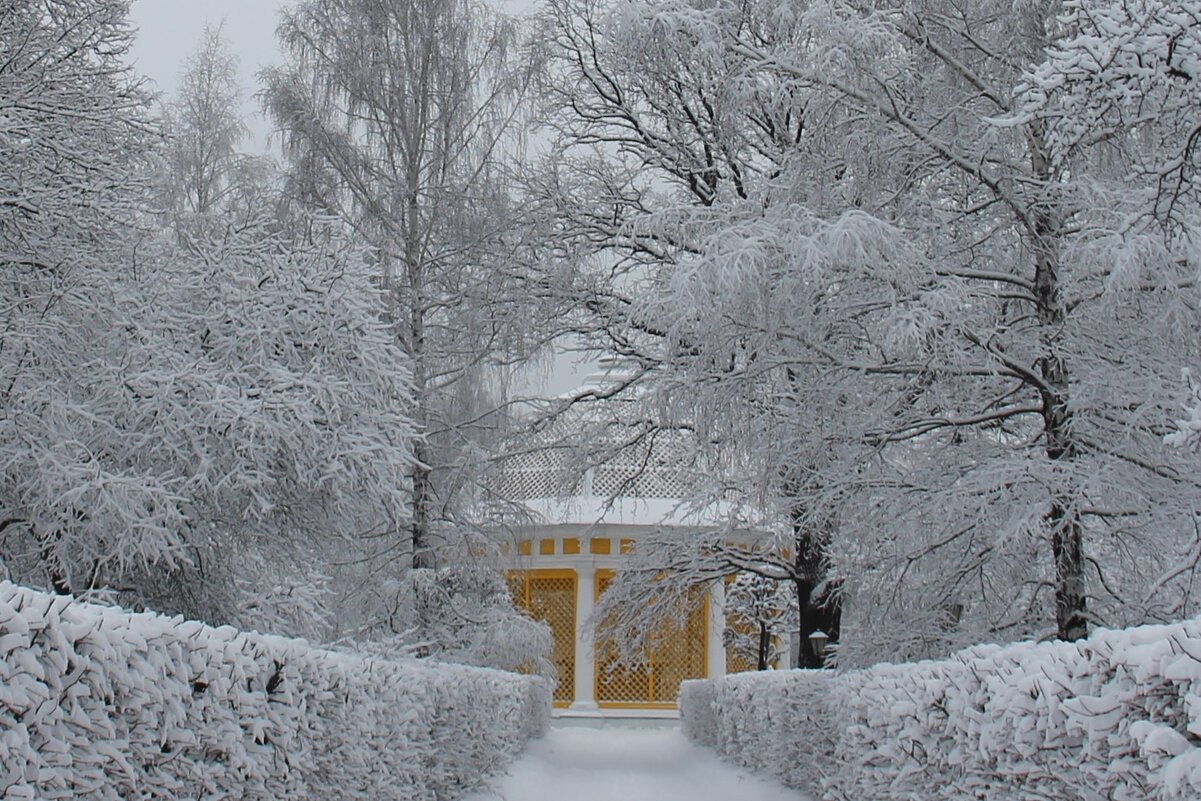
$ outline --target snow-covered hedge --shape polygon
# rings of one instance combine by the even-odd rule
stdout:
[[[832,763],[835,731],[831,722],[828,700],[835,678],[831,671],[766,671],[735,674],[716,681],[695,680],[683,683],[680,694],[682,725],[687,737],[716,750],[749,769],[774,775],[786,784],[817,794]]]
[[[1099,632],[1079,643],[1028,643],[970,648],[946,660],[881,666],[836,675],[793,672],[742,675],[686,686],[681,697],[686,733],[740,763],[776,774],[784,781],[830,799],[854,798],[963,801],[967,799],[1111,799],[1115,801],[1191,801],[1201,797],[1201,619],[1172,625]],[[802,763],[811,763],[825,778],[818,784]]]
[[[299,641],[204,626],[200,623],[85,604],[0,581],[0,799],[305,799],[452,799],[512,758],[549,721],[550,689],[544,680],[478,668],[371,660],[317,649]]]

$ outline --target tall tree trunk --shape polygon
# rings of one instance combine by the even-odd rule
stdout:
[[[432,482],[433,451],[426,437],[428,430],[428,390],[426,386],[425,355],[424,312],[419,301],[422,289],[419,270],[414,270],[410,278],[414,306],[410,322],[410,353],[412,357],[414,391],[417,399],[416,420],[419,426],[413,445],[414,466],[412,471],[411,530],[412,568],[433,568],[434,564],[431,537],[433,489]]]
[[[412,471],[412,517],[411,530],[412,564],[413,569],[433,568],[435,564],[430,535],[431,475],[428,459],[430,455],[426,443],[423,439],[417,439],[414,449],[414,456],[417,461]]]
[[[434,568],[434,555],[431,547],[432,451],[427,440],[430,400],[427,384],[428,376],[426,330],[426,282],[428,266],[422,229],[422,210],[419,197],[422,180],[420,155],[425,151],[422,147],[410,146],[406,175],[406,194],[404,210],[404,251],[410,294],[410,355],[412,359],[413,381],[420,427],[413,447],[415,462],[412,480],[412,568]],[[418,119],[424,124],[428,116],[428,96],[419,97]],[[414,135],[425,136],[427,132],[423,128]],[[428,62],[423,62],[423,69],[428,69]]]
[[[1039,361],[1040,390],[1046,454],[1053,463],[1071,463],[1079,455],[1072,434],[1072,415],[1069,404],[1071,374],[1069,366],[1059,347],[1059,340],[1066,321],[1059,272],[1061,230],[1054,205],[1048,200],[1033,207],[1032,217],[1035,259],[1034,291],[1043,353]],[[1055,489],[1045,520],[1050,528],[1055,571],[1055,599],[1057,632],[1059,639],[1073,641],[1088,636],[1083,551],[1083,529],[1078,506],[1070,488],[1061,485]],[[1049,192],[1054,185],[1056,177],[1048,156],[1042,124],[1035,124],[1031,130],[1031,162],[1034,175]]]
[[[62,531],[57,531],[50,535],[41,536],[42,545],[40,556],[55,593],[62,595],[73,595],[73,590],[66,565],[57,548],[63,538]]]
[[[793,582],[795,587],[799,620],[798,632],[801,639],[796,667],[818,668],[823,666],[823,658],[813,652],[809,639],[810,635],[818,631],[824,632],[835,643],[838,639],[840,630],[841,604],[835,593],[823,593],[819,596],[817,591],[827,579],[828,563],[826,552],[830,537],[829,525],[822,523],[817,524],[806,520],[805,506],[795,502],[790,512],[793,535]],[[786,491],[790,497],[799,497],[802,489],[801,481],[794,476],[785,480]]]

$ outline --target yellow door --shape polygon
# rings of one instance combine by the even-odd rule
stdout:
[[[644,667],[634,669],[618,666],[617,656],[610,645],[598,648],[596,660],[596,701],[599,706],[610,708],[675,708],[680,686],[685,679],[704,678],[706,669],[707,635],[706,615],[707,603],[706,598],[698,598],[683,627],[667,623],[651,638],[652,646]],[[598,598],[614,577],[612,571],[597,571],[596,594]]]

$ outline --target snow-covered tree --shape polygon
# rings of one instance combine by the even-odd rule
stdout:
[[[389,633],[375,635],[363,645],[367,650],[389,655],[404,653],[459,663],[534,673],[554,678],[554,668],[548,657],[554,644],[549,628],[543,623],[514,612],[510,591],[502,576],[489,565],[461,563],[438,569],[419,568],[407,571],[396,587],[388,617]]]
[[[923,247],[928,274],[919,291],[895,304],[923,340],[908,348],[881,349],[868,366],[905,370],[924,383],[911,411],[878,431],[896,459],[896,478],[921,486],[877,496],[888,501],[865,519],[907,521],[921,546],[904,557],[937,555],[940,609],[969,599],[946,591],[971,575],[982,589],[969,595],[991,634],[1024,617],[1026,627],[1038,620],[1042,592],[1052,590],[1058,637],[1082,637],[1089,620],[1115,621],[1184,613],[1187,594],[1151,592],[1192,540],[1196,485],[1179,465],[1165,464],[1158,452],[1179,351],[1191,355],[1197,343],[1185,321],[1196,313],[1187,261],[1170,257],[1174,235],[1138,223],[1132,199],[1154,209],[1169,189],[1156,170],[1143,170],[1144,135],[1179,139],[1179,127],[1169,114],[1114,136],[1085,137],[1065,151],[1064,135],[1082,121],[1069,96],[1044,84],[1049,104],[1034,112],[1026,104],[1026,86],[1063,40],[1072,49],[1073,23],[1053,6],[1028,8],[1007,19],[988,1],[963,6],[929,2],[878,8],[830,3],[805,14],[804,39],[778,47],[741,40],[734,45],[779,79],[829,92],[872,124],[873,142],[893,142],[893,160],[909,166],[913,189],[886,208],[890,219]],[[1131,107],[1159,107],[1163,87],[1146,86]],[[1132,548],[1174,555],[1163,559],[1128,558]],[[876,602],[895,603],[885,572]],[[1007,599],[986,584],[1024,587]],[[1180,196],[1181,211],[1189,217],[1190,198]]]
[[[559,168],[542,182],[580,252],[607,259],[619,281],[595,269],[569,275],[590,297],[579,327],[634,360],[646,378],[641,396],[659,425],[687,425],[720,477],[703,503],[732,496],[804,537],[831,572],[808,586],[839,589],[855,598],[857,646],[841,651],[846,662],[926,653],[969,640],[1036,635],[1082,636],[1088,623],[1167,618],[1190,609],[1172,560],[1193,546],[1196,475],[1161,447],[1173,415],[1178,365],[1195,360],[1195,296],[1187,234],[1191,196],[1156,178],[1137,142],[1163,137],[1162,153],[1187,153],[1187,124],[1149,117],[1065,141],[1081,117],[1071,97],[1094,97],[1071,73],[1072,28],[1048,6],[1003,11],[993,2],[948,5],[932,0],[900,3],[558,3],[553,21],[563,66]],[[698,563],[712,574],[715,537],[705,535],[657,567]],[[1190,106],[1169,89],[1141,87],[1130,101],[1162,97],[1183,115]],[[1166,190],[1177,199],[1170,233],[1130,222],[1160,220]],[[1171,58],[1158,73],[1171,80],[1183,63]]]
[[[757,666],[761,671],[778,662],[788,644],[787,637],[795,630],[796,604],[788,585],[772,577],[743,572],[727,585],[725,600],[727,627],[725,631],[725,643],[727,647]]]
[[[358,565],[376,555],[383,537],[407,521],[405,481],[413,463],[407,360],[380,316],[383,306],[360,251],[341,243],[300,247],[276,237],[270,217],[206,228],[180,243],[150,231],[145,213],[156,138],[145,97],[122,60],[129,40],[124,1],[47,0],[0,7],[6,68],[0,72],[0,178],[4,185],[0,243],[0,556],[12,578],[69,593],[116,593],[122,600],[213,620],[323,636],[322,616],[338,586],[370,587]]]
[[[506,187],[506,159],[517,153],[522,133],[522,100],[532,75],[521,59],[514,22],[469,0],[309,0],[284,13],[279,32],[288,63],[267,73],[266,102],[284,132],[294,185],[310,205],[337,215],[371,251],[396,338],[413,366],[418,436],[412,441],[416,459],[408,480],[411,513],[404,548],[416,568],[436,567],[435,550],[467,526],[462,503],[476,491],[481,445],[494,436],[500,399],[495,368],[514,359],[516,346],[530,333],[521,316],[520,274],[512,262],[522,239],[514,223],[517,209]]]
[[[122,358],[129,313],[121,292],[142,265],[137,258],[140,192],[129,176],[139,171],[152,143],[146,97],[122,60],[130,41],[123,2],[104,0],[41,0],[0,6],[0,39],[5,67],[0,72],[0,351],[0,549],[17,578],[28,564],[42,580],[64,593],[88,587],[96,570],[109,563],[174,562],[180,558],[178,495],[161,478],[109,456],[104,445],[123,436],[109,421],[108,410],[126,406],[128,392],[112,366]]]
[[[240,111],[242,98],[238,74],[238,61],[222,36],[222,27],[205,26],[197,49],[185,62],[176,96],[165,108],[165,119],[169,141],[166,154],[167,172],[162,178],[169,209],[175,215],[205,215],[220,209],[233,190],[239,157],[237,148],[248,132]]]
[[[651,615],[667,596],[645,585],[641,601],[625,597],[623,584],[667,570],[681,582],[717,580],[766,559],[773,563],[772,575],[794,588],[804,630],[838,631],[838,595],[814,593],[830,585],[824,547],[830,529],[823,511],[808,508],[799,490],[816,486],[805,453],[797,460],[797,411],[806,408],[797,369],[777,370],[780,364],[760,361],[749,372],[736,354],[701,353],[696,340],[703,338],[753,354],[748,335],[771,341],[781,320],[792,321],[820,291],[815,282],[776,283],[746,256],[754,247],[767,259],[792,252],[805,239],[790,240],[778,225],[807,226],[809,238],[843,239],[866,214],[823,232],[821,219],[785,198],[784,168],[809,170],[813,203],[835,200],[858,186],[850,175],[840,184],[830,161],[872,174],[873,160],[850,156],[856,144],[832,129],[815,135],[806,118],[809,93],[745,76],[746,58],[721,46],[698,47],[698,38],[657,17],[663,5],[565,1],[550,3],[543,20],[552,49],[554,79],[546,98],[555,149],[535,183],[562,238],[557,286],[577,301],[569,323],[588,347],[621,355],[625,369],[609,388],[589,390],[573,402],[633,395],[644,412],[607,424],[604,439],[618,447],[634,447],[664,430],[688,431],[697,471],[711,474],[693,500],[702,508],[737,497],[743,508],[729,517],[732,528],[769,524],[779,535],[778,549],[742,548],[717,532],[665,531],[662,542],[640,544],[633,568],[609,590],[614,603]],[[790,24],[751,3],[735,9],[710,8],[700,36],[722,37],[744,28],[765,36],[782,33]],[[707,284],[672,279],[698,255],[715,246],[729,254],[747,245],[731,270]],[[854,266],[875,258],[895,263],[895,245],[884,244],[862,254],[848,253]],[[710,310],[732,308],[731,294],[749,305],[726,319]],[[573,444],[600,459],[586,429]],[[630,619],[628,634],[647,630],[647,621]],[[837,107],[821,113],[837,119]]]
[[[125,427],[145,434],[135,458],[174,478],[188,511],[187,538],[191,568],[165,575],[160,604],[193,597],[206,618],[238,616],[250,598],[303,595],[303,587],[335,584],[364,593],[367,568],[387,554],[386,534],[407,521],[405,478],[412,466],[410,396],[405,358],[381,317],[381,306],[370,268],[359,253],[334,237],[326,244],[297,245],[274,233],[274,220],[265,215],[259,224],[204,238],[194,237],[187,248],[170,247],[157,271],[145,280],[155,302],[137,321],[142,347],[130,355],[125,379],[135,403]]]
[[[1176,430],[1164,436],[1166,443],[1173,446],[1197,449],[1201,444],[1201,385],[1193,377],[1190,371],[1185,369],[1182,376],[1188,388],[1189,396],[1184,408],[1187,417],[1176,420]]]

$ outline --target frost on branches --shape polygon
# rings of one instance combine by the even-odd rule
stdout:
[[[0,581],[0,797],[15,800],[58,798],[94,799],[227,797],[260,801],[304,801],[334,797],[357,801],[443,799],[461,796],[513,757],[549,723],[550,686],[541,679],[476,668],[369,659],[313,648],[305,642],[205,626],[199,622],[97,606]]]
[[[549,658],[553,643],[549,627],[518,612],[514,607],[508,586],[497,571],[487,566],[462,564],[442,569],[412,569],[401,578],[394,589],[394,606],[388,614],[388,624],[393,634],[375,634],[362,646],[369,652],[385,656],[408,653],[444,661],[531,673],[553,679],[555,670]]]
[[[327,237],[299,243],[282,239],[269,218],[209,227],[206,233],[174,242],[156,233],[142,207],[148,191],[137,179],[153,168],[147,101],[122,62],[128,42],[124,2],[48,0],[6,5],[0,12],[7,66],[0,76],[0,174],[5,198],[0,213],[0,484],[0,556],[11,576],[65,593],[102,593],[214,620],[323,636],[333,553],[350,565],[371,551],[372,537],[404,525],[404,479],[412,465],[407,362],[379,315],[378,294],[359,252]]]
[[[1197,311],[1196,57],[1199,26],[1191,3],[1081,3],[1014,7],[994,2],[817,3],[556,0],[545,20],[563,70],[551,88],[556,151],[539,186],[566,239],[561,276],[583,298],[577,328],[639,368],[635,384],[648,420],[696,431],[696,463],[718,466],[694,505],[733,503],[732,526],[765,519],[778,537],[776,552],[814,557],[776,575],[807,582],[802,598],[828,588],[854,611],[835,656],[846,665],[941,654],[980,640],[1085,636],[1090,626],[1170,620],[1195,612],[1197,471],[1189,453],[1162,447],[1176,417],[1179,366],[1198,362]],[[663,564],[705,563],[718,536],[701,530]]]
[[[1169,445],[1177,447],[1186,447],[1194,451],[1201,447],[1201,384],[1195,380],[1189,370],[1185,368],[1182,372],[1182,378],[1187,386],[1189,395],[1188,399],[1184,406],[1187,417],[1175,421],[1176,431],[1165,436],[1165,442]]]
[[[777,664],[788,646],[790,634],[796,629],[796,603],[791,586],[774,578],[752,573],[740,573],[727,585],[724,608],[726,615],[725,646],[760,671]]]
[[[323,640],[358,640],[409,631],[398,617],[423,619],[406,644],[424,643],[445,659],[514,665],[516,649],[535,661],[545,650],[545,631],[511,608],[497,575],[475,584],[451,570],[438,577],[450,605],[440,615],[421,607],[435,598],[402,590],[424,576],[405,577],[413,557],[414,514],[436,507],[421,474],[437,461],[453,491],[468,494],[481,443],[496,426],[473,341],[458,340],[446,362],[417,362],[382,276],[384,251],[364,230],[301,197],[272,164],[240,155],[234,62],[217,31],[208,30],[161,125],[147,113],[149,100],[124,62],[130,35],[120,0],[40,0],[0,6],[0,313],[0,563],[10,577],[54,591]],[[464,335],[491,338],[494,318],[475,305],[490,287],[456,272],[450,289],[423,295],[431,319],[452,306],[489,329]],[[469,561],[465,541],[480,537],[459,503],[438,503],[438,537],[426,543],[446,565]],[[443,396],[470,425],[433,426],[423,409],[431,382],[471,373]],[[432,443],[454,443],[450,461],[417,458]]]
[[[387,317],[411,369],[414,460],[409,475],[408,554],[413,568],[436,568],[444,555],[439,550],[472,526],[484,465],[504,423],[504,371],[523,357],[527,341],[534,338],[520,266],[525,252],[520,206],[506,182],[520,160],[522,131],[529,109],[524,101],[534,75],[518,44],[516,22],[475,0],[306,0],[283,12],[278,33],[286,64],[264,72],[266,106],[284,134],[289,173],[301,201],[311,209],[334,215],[372,255]]]
[[[321,625],[330,577],[319,566],[371,555],[371,536],[400,527],[405,519],[404,478],[411,464],[405,362],[377,313],[377,293],[357,254],[285,247],[261,224],[183,249],[149,247],[138,279],[114,278],[108,288],[119,298],[120,336],[79,344],[62,367],[84,376],[61,401],[50,383],[38,396],[45,405],[36,417],[26,406],[26,426],[5,450],[12,526],[9,568],[33,581],[47,575],[62,592],[116,590],[127,600],[214,620],[317,636],[330,633]],[[88,314],[103,319],[113,306],[98,303]]]
[[[379,315],[378,294],[364,259],[338,239],[291,244],[274,235],[268,220],[164,251],[160,268],[147,278],[157,302],[138,321],[143,336],[124,377],[134,405],[129,428],[149,434],[137,456],[165,475],[175,476],[189,513],[186,535],[191,566],[165,575],[160,603],[196,597],[201,608],[171,607],[207,618],[265,627],[309,620],[309,627],[271,629],[313,636],[327,635],[314,591],[336,579],[343,585],[364,579],[353,567],[333,568],[372,560],[383,548],[380,537],[403,526],[407,518],[405,478],[411,467],[409,397],[405,358]],[[296,602],[293,613],[282,610],[288,597]],[[239,610],[251,610],[259,617],[243,619]]]
[[[740,674],[719,680],[686,682],[680,695],[684,732],[742,765],[767,772],[822,799],[868,798],[889,801],[918,798],[954,801],[988,798],[1104,798],[1122,801],[1187,801],[1201,794],[1201,619],[1176,624],[1098,631],[1079,642],[1024,642],[1003,646],[976,646],[939,661],[881,665],[847,672],[803,671]]]
[[[0,73],[0,320],[0,534],[4,539],[0,555],[16,575],[30,575],[64,592],[92,587],[97,573],[147,561],[173,567],[187,561],[179,531],[184,521],[183,498],[171,478],[129,456],[143,440],[122,424],[132,405],[121,372],[139,299],[126,294],[146,265],[135,250],[144,234],[137,217],[139,196],[131,182],[150,147],[146,99],[121,61],[129,42],[123,1],[57,0],[50,2],[6,3],[0,10],[0,32],[6,68]]]

